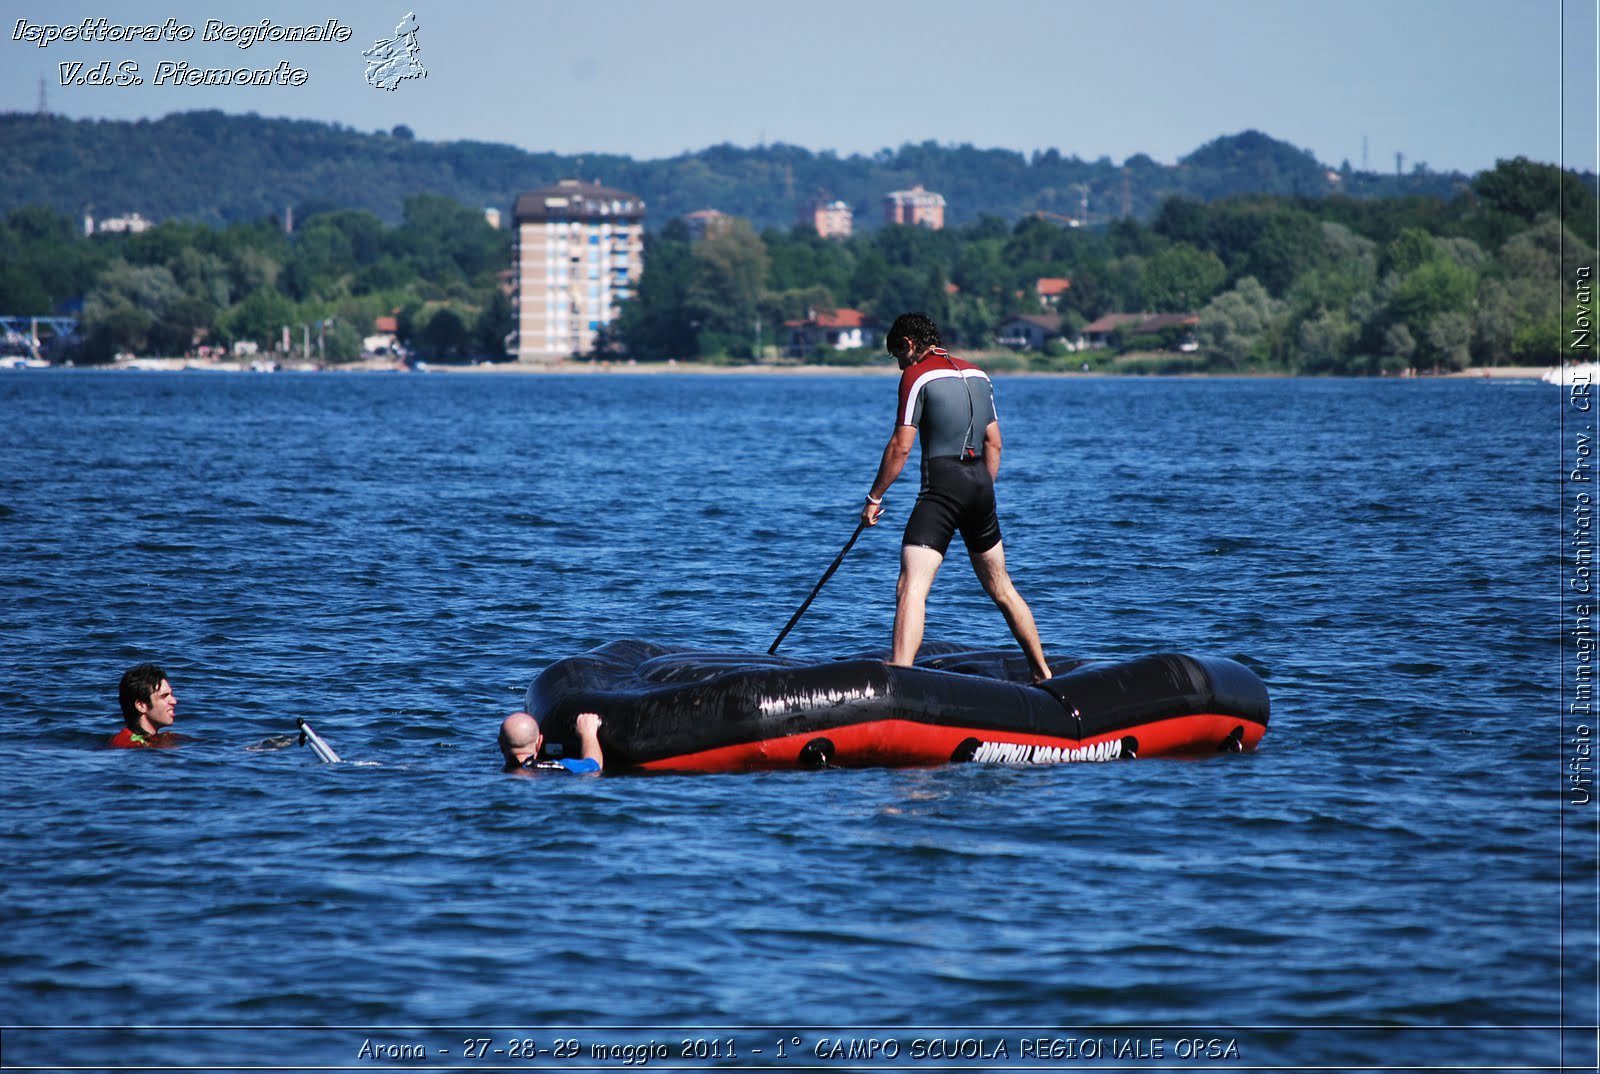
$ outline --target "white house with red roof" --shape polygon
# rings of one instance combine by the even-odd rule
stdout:
[[[1036,280],[1035,287],[1035,294],[1046,307],[1056,308],[1062,296],[1070,289],[1071,283],[1070,279],[1065,277],[1041,277]]]
[[[373,334],[363,337],[363,353],[367,355],[388,355],[398,352],[398,319],[394,316],[380,316],[373,319]]]
[[[875,334],[870,323],[862,311],[849,308],[828,310],[809,310],[807,319],[785,321],[788,337],[785,352],[789,357],[808,358],[824,347],[836,350],[850,350],[870,346],[875,342]]]

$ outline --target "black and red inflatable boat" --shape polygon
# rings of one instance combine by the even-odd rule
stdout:
[[[753,769],[929,765],[956,762],[1034,764],[1253,751],[1268,727],[1269,701],[1263,681],[1242,664],[1224,658],[1161,654],[1114,662],[1050,660],[1055,677],[1033,686],[1020,652],[966,650],[930,642],[914,667],[888,666],[879,655],[819,662],[765,655],[711,653],[624,639],[551,664],[529,684],[524,707],[540,721],[547,743],[575,756],[578,744],[573,722],[581,711],[602,715],[600,735],[608,770],[729,771]]]

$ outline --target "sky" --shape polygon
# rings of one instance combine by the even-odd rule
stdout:
[[[539,0],[280,0],[255,5],[214,0],[3,0],[0,4],[0,111],[35,112],[42,83],[47,111],[74,118],[137,119],[199,109],[323,120],[370,132],[404,124],[426,141],[478,140],[566,154],[617,153],[653,160],[724,143],[750,147],[777,142],[850,155],[927,141],[1122,161],[1140,152],[1168,165],[1217,137],[1254,129],[1304,149],[1326,164],[1393,173],[1397,165],[1473,173],[1515,156],[1597,171],[1597,0],[816,0],[610,0],[604,3]],[[369,86],[363,50],[390,37],[408,12],[415,14],[417,58],[427,72],[387,90]],[[192,40],[38,43],[39,26],[81,25],[84,19],[193,28]],[[247,47],[203,39],[208,21],[257,26],[264,19],[281,26],[337,23],[352,34],[347,42],[263,41]],[[247,86],[156,84],[161,63],[199,68],[298,68],[302,85]],[[61,66],[84,62],[84,72],[107,60],[114,74],[131,62],[143,84],[79,85]]]

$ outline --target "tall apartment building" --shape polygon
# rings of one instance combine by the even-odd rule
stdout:
[[[516,287],[513,296],[517,327],[515,349],[519,362],[554,362],[592,351],[597,333],[617,319],[620,301],[631,296],[642,271],[644,201],[634,194],[569,178],[553,186],[520,194],[514,205]]]
[[[890,192],[885,199],[885,224],[903,224],[925,226],[934,230],[943,229],[946,201],[942,195],[926,191],[920,183],[909,190]]]
[[[802,203],[800,210],[800,223],[815,229],[819,236],[825,238],[849,238],[853,229],[853,213],[849,205],[841,200],[827,201],[819,199]]]

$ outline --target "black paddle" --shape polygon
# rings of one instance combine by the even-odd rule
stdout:
[[[822,576],[814,588],[793,616],[784,627],[768,650],[769,655],[774,654],[785,637],[801,618],[823,586],[837,570],[858,537],[867,526],[867,522],[861,521],[838,555]]]

